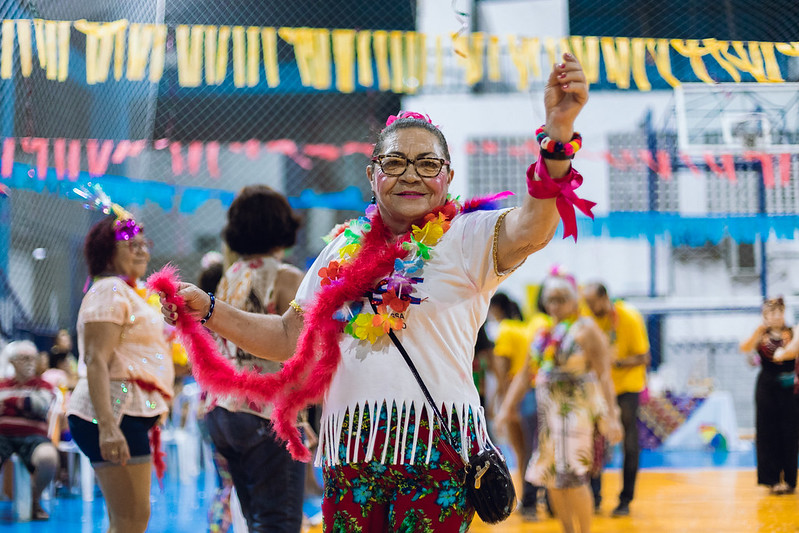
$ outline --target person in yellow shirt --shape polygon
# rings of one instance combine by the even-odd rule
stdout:
[[[492,297],[489,309],[489,317],[498,322],[493,350],[494,360],[493,366],[498,380],[498,406],[501,404],[513,379],[520,370],[524,369],[527,363],[529,347],[539,330],[550,325],[552,320],[544,313],[538,310],[527,322],[523,320],[518,305],[503,293],[497,293]],[[538,441],[538,422],[535,395],[535,382],[534,377],[517,409],[501,422],[502,429],[507,434],[515,453],[523,486],[520,509],[523,518],[528,521],[537,521],[537,512],[536,505],[539,488],[524,480],[524,472]]]
[[[611,375],[620,410],[624,433],[623,448],[623,486],[619,498],[619,503],[612,513],[613,516],[629,516],[629,505],[633,498],[639,462],[640,447],[637,424],[640,393],[645,389],[647,368],[650,362],[649,343],[645,324],[640,312],[622,300],[611,301],[604,283],[594,282],[583,287],[583,297],[590,314],[605,333],[610,341],[612,354]],[[601,499],[601,473],[591,483],[594,496],[595,508],[598,512]]]

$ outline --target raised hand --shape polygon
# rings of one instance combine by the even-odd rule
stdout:
[[[555,65],[548,79],[544,96],[546,112],[546,123],[545,130],[550,137],[563,142],[568,141],[571,137],[575,120],[588,99],[588,84],[581,65],[571,53],[563,53],[563,62]]]

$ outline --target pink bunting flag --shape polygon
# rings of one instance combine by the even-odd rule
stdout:
[[[98,177],[105,174],[110,160],[111,153],[113,149],[113,141],[105,140],[100,147],[98,139],[88,139],[86,142],[86,148],[88,164],[88,172],[91,177]]]
[[[309,170],[314,166],[310,159],[303,155],[299,154],[297,146],[295,142],[288,139],[279,139],[265,143],[265,147],[267,151],[272,152],[281,153],[289,157],[302,168],[306,170]]]
[[[779,166],[781,179],[781,183],[783,186],[787,186],[790,184],[791,170],[791,153],[780,153]]]
[[[736,183],[737,179],[734,160],[734,156],[731,154],[721,154],[722,167],[728,179],[732,183]]]
[[[628,170],[628,165],[624,161],[613,156],[613,154],[609,151],[604,152],[604,157],[608,164],[614,168],[622,170]]]
[[[303,153],[308,156],[323,159],[329,161],[333,161],[337,159],[341,156],[340,150],[335,146],[331,144],[306,144],[303,149]]]
[[[0,174],[3,178],[7,178],[11,176],[14,162],[16,139],[12,137],[4,138],[2,153],[2,161],[0,164]]]
[[[156,150],[161,150],[165,149],[170,146],[170,141],[167,139],[162,139],[164,138],[160,139],[157,139],[153,141],[153,148]]]
[[[130,157],[137,157],[143,152],[147,145],[147,140],[142,139],[140,140],[131,141],[130,147],[128,155]]]
[[[203,151],[203,143],[199,141],[192,141],[189,145],[188,149],[187,162],[188,170],[191,175],[196,176],[199,172]]]
[[[60,181],[64,179],[66,172],[66,139],[62,138],[58,138],[54,140],[53,146],[55,170],[57,179]]]
[[[370,157],[374,149],[374,145],[370,143],[356,142],[351,141],[344,144],[341,149],[342,154],[344,155],[361,154],[367,157]]]
[[[699,168],[695,165],[692,158],[688,154],[684,153],[680,153],[680,157],[684,165],[696,176],[701,176],[701,172]]]
[[[49,139],[41,138],[24,137],[20,139],[20,145],[24,152],[34,154],[36,155],[36,171],[39,180],[44,180],[46,177],[49,160]]]
[[[181,143],[177,141],[170,142],[169,149],[171,154],[172,160],[172,171],[174,175],[178,175],[183,173],[184,169],[184,163],[182,154],[181,149]]]
[[[258,157],[260,150],[260,142],[256,139],[248,139],[244,144],[244,152],[246,156],[249,160],[254,160]]]
[[[71,181],[76,181],[79,175],[80,171],[81,143],[76,139],[71,139],[68,145],[67,162],[67,178]]]
[[[131,142],[128,140],[121,140],[117,145],[111,157],[111,162],[114,164],[119,164],[123,163],[128,156],[130,151],[131,146]]]
[[[671,179],[672,175],[671,157],[668,151],[664,150],[657,150],[657,172],[661,178],[667,181]]]
[[[490,155],[495,155],[499,152],[498,144],[493,141],[486,140],[482,142],[481,148],[484,153]]]
[[[708,166],[712,172],[713,172],[718,176],[722,176],[724,173],[723,169],[717,164],[714,155],[710,152],[704,152],[704,158],[705,162]]]
[[[775,179],[774,174],[773,159],[771,155],[765,152],[747,151],[743,155],[746,160],[759,160],[761,164],[761,168],[765,187],[772,190],[775,186]]]
[[[629,149],[622,149],[621,152],[622,160],[624,164],[627,168],[635,168],[638,164],[638,162],[633,155],[632,151]]]
[[[220,148],[220,144],[214,140],[206,144],[206,160],[209,174],[213,178],[217,179],[221,176],[218,159]]]
[[[658,172],[658,167],[656,163],[650,150],[646,149],[640,149],[638,153],[641,160],[653,171]]]

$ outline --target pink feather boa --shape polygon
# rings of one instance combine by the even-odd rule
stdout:
[[[176,269],[169,265],[148,277],[147,284],[151,290],[165,293],[165,302],[175,304],[178,309],[177,330],[191,358],[193,375],[202,388],[214,394],[231,394],[259,403],[273,402],[274,406],[272,421],[277,435],[286,442],[293,459],[307,462],[312,458],[296,425],[298,413],[309,405],[320,402],[328,388],[341,359],[339,340],[345,325],[333,317],[345,302],[361,300],[374,286],[377,281],[386,277],[393,271],[395,259],[404,259],[408,253],[401,245],[410,238],[408,234],[390,245],[391,233],[375,208],[369,215],[371,229],[363,237],[362,248],[353,261],[342,266],[337,280],[319,290],[313,303],[305,312],[304,324],[295,353],[284,365],[280,372],[273,374],[259,374],[253,371],[240,371],[218,353],[215,342],[210,333],[186,312],[185,303],[178,294],[179,282]],[[491,208],[507,193],[467,201],[464,209],[451,201],[434,209],[427,217],[443,212],[449,221],[463,210],[469,211]]]
[[[372,228],[364,237],[362,248],[354,261],[342,267],[339,281],[324,287],[318,292],[315,302],[305,313],[304,326],[294,356],[286,362],[280,372],[273,374],[263,374],[236,370],[229,361],[218,353],[214,339],[186,310],[184,301],[178,294],[179,282],[176,269],[169,264],[148,278],[147,285],[151,290],[165,293],[165,302],[175,304],[178,309],[177,330],[192,360],[192,372],[200,386],[214,394],[232,394],[258,402],[273,402],[275,406],[272,421],[277,435],[287,442],[288,449],[296,460],[309,461],[311,456],[296,425],[297,415],[304,408],[321,400],[330,383],[341,357],[338,339],[345,325],[332,317],[345,302],[361,299],[373,286],[376,281],[390,274],[396,258],[403,258],[407,253],[401,246],[401,240],[390,246],[385,245],[391,235],[377,212],[370,219]]]

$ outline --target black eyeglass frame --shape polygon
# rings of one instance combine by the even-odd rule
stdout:
[[[433,178],[438,176],[444,166],[448,166],[452,163],[450,161],[442,158],[428,157],[418,157],[415,160],[401,155],[383,154],[371,158],[371,161],[378,164],[383,172],[390,177],[400,177],[406,172],[409,164],[412,163],[418,176],[422,178]],[[383,167],[382,160],[387,157],[390,157],[398,159],[404,159],[406,163],[402,171],[398,174],[389,174]],[[437,172],[432,175],[424,175],[420,173],[416,163],[425,160],[433,160],[438,161],[441,165]]]

